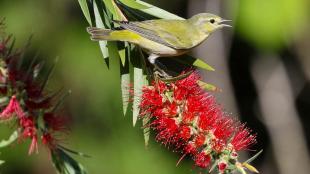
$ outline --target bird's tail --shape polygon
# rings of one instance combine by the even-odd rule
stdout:
[[[104,40],[111,41],[126,41],[134,43],[137,43],[139,38],[141,36],[128,30],[118,30],[104,29],[93,27],[88,27],[87,30],[88,33],[91,34],[91,40],[96,41]]]

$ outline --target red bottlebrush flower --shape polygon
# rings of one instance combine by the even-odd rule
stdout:
[[[11,118],[11,117],[14,113],[16,114],[18,118],[20,118],[24,117],[24,113],[18,101],[15,96],[12,96],[9,103],[6,107],[2,112],[0,115],[0,118],[3,119],[7,119]]]
[[[229,117],[220,117],[218,121],[214,126],[214,132],[213,132],[216,137],[217,138],[224,141],[228,141],[227,140],[232,134],[234,130],[234,121]]]
[[[199,167],[204,168],[208,167],[211,161],[211,159],[210,155],[205,153],[206,152],[200,152],[200,153],[196,155],[194,161],[195,159],[195,165]]]
[[[180,138],[185,141],[189,140],[191,137],[191,128],[188,126],[184,126],[184,125],[180,127],[179,134]]]
[[[37,136],[33,136],[32,138],[31,136],[31,142],[28,153],[30,155],[35,152],[38,153],[38,147]]]
[[[37,152],[38,153],[37,129],[36,128],[34,122],[32,118],[28,116],[29,117],[24,117],[20,118],[20,126],[22,127],[23,131],[21,135],[21,138],[24,139],[30,138],[31,140],[31,142],[28,153],[29,155],[33,153],[33,152]]]
[[[218,163],[218,169],[220,173],[223,173],[227,167],[228,166],[226,162],[222,161]]]
[[[28,153],[29,155],[36,151],[37,152],[38,152],[37,137],[37,129],[36,129],[32,120],[28,118],[23,118],[23,121],[20,122],[22,123],[21,126],[23,127],[22,138],[25,139],[30,138],[31,140],[31,142]]]
[[[206,136],[202,133],[198,134],[195,138],[195,145],[196,147],[200,147],[204,145],[205,144]]]
[[[184,148],[184,153],[187,154],[196,154],[197,153],[197,149],[193,142],[189,142]]]
[[[246,150],[248,147],[249,146],[256,143],[256,136],[249,133],[251,132],[247,127],[246,129],[245,125],[240,125],[237,129],[233,138],[231,142],[231,143],[236,151],[242,150]]]
[[[38,101],[26,100],[25,103],[27,107],[28,108],[33,110],[34,109],[38,109],[49,108],[51,104],[50,101],[51,103],[51,98],[45,98],[45,99]]]
[[[56,140],[50,133],[46,132],[41,136],[41,140],[44,145],[45,145],[51,150],[55,149],[57,146],[57,142]]]
[[[159,118],[152,123],[155,129],[159,132],[156,137],[157,140],[163,142],[163,144],[168,145],[168,144],[172,144],[177,142],[177,137],[174,136],[179,133],[179,127],[174,119],[170,118]]]
[[[142,99],[140,105],[140,113],[141,117],[146,116],[150,116],[151,120],[150,127],[157,131],[156,140],[170,146],[183,153],[183,155],[179,161],[186,155],[190,155],[193,159],[196,166],[203,168],[209,167],[211,162],[215,162],[222,161],[218,165],[219,169],[224,171],[233,170],[231,167],[227,170],[227,166],[236,166],[238,155],[236,151],[243,149],[254,142],[255,136],[250,135],[248,129],[238,123],[227,114],[223,112],[221,107],[216,102],[215,98],[206,92],[199,86],[198,81],[201,77],[195,72],[183,79],[173,82],[164,82],[159,79],[150,86],[145,86],[143,89]],[[228,156],[228,158],[222,159],[222,156]]]
[[[68,129],[67,124],[68,126],[69,119],[66,117],[64,117],[60,115],[56,115],[53,113],[45,113],[43,117],[44,120],[46,124],[47,128],[52,129],[54,131],[67,131]]]
[[[177,110],[178,108],[176,104],[177,103],[172,102],[174,103],[167,103],[163,109],[162,112],[165,116],[170,117],[174,117],[178,114]]]

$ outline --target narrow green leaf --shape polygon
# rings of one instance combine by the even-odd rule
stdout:
[[[60,145],[58,145],[59,148],[63,150],[73,154],[76,155],[83,157],[89,158],[92,156],[83,153],[81,152],[80,152],[73,150],[70,149]]]
[[[149,123],[150,121],[150,117],[151,116],[147,115],[145,116],[144,116],[142,121],[143,125],[143,130],[145,145],[147,147],[149,143],[150,131]]]
[[[252,172],[257,173],[259,173],[259,171],[253,166],[248,163],[243,163],[242,165],[246,168]]]
[[[204,60],[199,59],[196,59],[193,63],[193,65],[197,67],[202,68],[209,71],[215,71],[215,69],[211,66],[203,61]]]
[[[145,9],[150,8],[150,7],[137,2],[136,0],[119,0],[119,1],[129,7],[136,9]]]
[[[141,100],[142,92],[142,88],[145,83],[146,77],[147,76],[143,75],[143,70],[140,68],[134,67],[134,89],[133,106],[133,125],[134,127],[136,123],[138,118],[140,109],[139,107]]]
[[[125,66],[126,60],[126,49],[125,48],[120,50],[119,49],[119,54],[121,61],[122,65]]]
[[[212,92],[217,91],[220,90],[214,85],[204,82],[199,80],[198,83],[200,86],[202,88],[209,91],[214,91]]]
[[[174,14],[157,7],[143,1],[139,0],[136,1],[136,2],[149,8],[143,9],[139,9],[142,11],[146,13],[159,18],[168,19],[184,19]]]
[[[204,69],[210,71],[215,71],[215,69],[211,66],[202,60],[197,58],[195,58],[189,55],[180,55],[182,56],[174,57],[172,59],[184,64],[196,66],[196,67]]]
[[[250,163],[258,157],[263,151],[264,150],[261,150],[249,159],[244,162],[245,163]]]
[[[52,156],[54,164],[59,173],[64,174],[85,174],[87,173],[84,167],[61,149],[57,149],[53,151],[52,152]]]
[[[103,0],[104,3],[107,9],[112,13],[114,21],[115,20],[123,20],[123,16],[124,15],[120,14],[121,13],[120,8],[119,10],[114,1],[115,0]]]
[[[14,131],[11,135],[8,140],[4,140],[0,141],[0,148],[6,147],[7,146],[13,143],[18,137],[18,132],[16,131]]]
[[[121,88],[122,96],[123,108],[123,112],[124,116],[126,115],[127,111],[130,98],[130,74],[128,73],[124,74],[122,74],[121,77]]]
[[[118,51],[119,51],[118,49],[117,42],[112,41],[108,41],[107,46],[109,53],[109,57],[110,59],[109,64],[110,62],[110,67],[111,69],[115,69],[119,70],[120,64],[120,56]],[[117,73],[116,71],[115,73]]]
[[[88,6],[87,4],[87,0],[78,0],[80,6],[85,17],[89,24],[90,25],[92,25],[91,20],[91,19]]]
[[[106,64],[107,68],[109,68],[109,54],[107,46],[107,41],[99,41],[99,45],[104,59]],[[101,18],[98,7],[96,2],[94,0],[94,7],[95,19],[96,27],[101,28],[105,28],[104,23],[103,25],[103,20]]]

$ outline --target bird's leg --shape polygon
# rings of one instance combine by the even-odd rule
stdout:
[[[160,66],[164,66],[163,67],[165,66],[161,64],[157,59],[159,56],[155,54],[150,54],[148,58],[149,62],[153,65],[154,65],[154,69],[159,72],[162,77],[167,78],[172,77],[164,71]]]

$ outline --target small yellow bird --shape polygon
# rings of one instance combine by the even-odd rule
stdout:
[[[225,27],[231,27],[231,26],[223,23],[231,20],[225,20],[220,17],[213,14],[205,13],[200,13],[186,20],[172,20],[166,19],[150,20],[135,22],[129,21],[113,21],[120,26],[120,29],[115,30],[95,28],[96,27],[88,27],[87,30],[91,35],[91,40],[96,41],[104,40],[111,41],[126,41],[140,46],[149,54],[148,61],[156,66],[155,62],[157,57],[169,57],[181,55],[186,53],[206,40],[210,34],[218,29]]]

